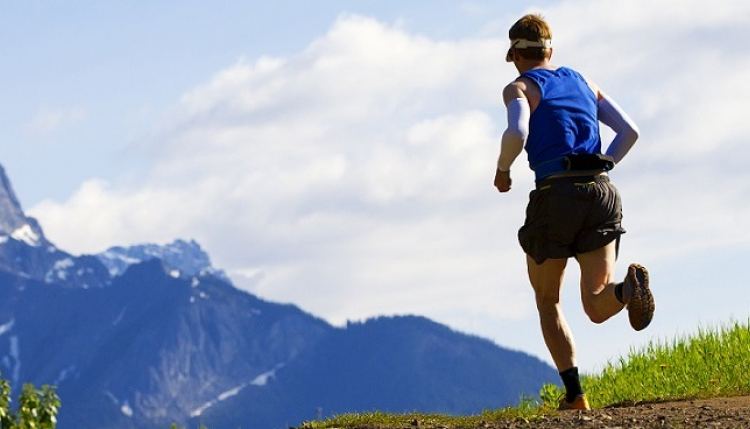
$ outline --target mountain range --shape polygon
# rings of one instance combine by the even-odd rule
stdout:
[[[516,404],[521,397],[535,395],[543,384],[558,381],[554,368],[527,353],[506,349],[486,339],[462,333],[420,316],[385,316],[337,327],[295,306],[270,302],[235,287],[225,272],[212,266],[209,255],[195,241],[178,239],[167,245],[115,246],[97,255],[74,255],[57,248],[45,236],[38,222],[24,213],[4,170],[0,165],[0,370],[17,394],[24,383],[55,385],[62,402],[57,427],[61,429],[168,429],[173,422],[186,427],[276,429],[340,413],[369,411],[468,414]]]

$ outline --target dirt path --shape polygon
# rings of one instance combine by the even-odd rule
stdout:
[[[482,426],[488,429],[566,429],[570,428],[597,429],[640,429],[665,428],[680,429],[695,428],[746,429],[750,428],[750,397],[725,398],[647,404],[618,408],[608,408],[582,412],[567,412],[545,418],[539,422],[528,422],[519,420],[500,423],[494,422]]]
[[[541,421],[528,421],[521,419],[497,422],[486,422],[472,428],[437,426],[424,426],[415,420],[410,425],[387,429],[558,429],[733,429],[750,429],[750,395],[741,397],[720,398],[645,404],[623,407],[598,409],[589,411],[569,411],[542,418]],[[357,426],[356,429],[386,429],[381,426]]]

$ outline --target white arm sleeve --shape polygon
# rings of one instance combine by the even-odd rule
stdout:
[[[613,157],[615,163],[619,163],[629,151],[639,136],[639,130],[634,122],[622,109],[616,102],[605,94],[598,102],[598,112],[599,120],[613,130],[616,134],[613,140],[609,145],[605,153]]]
[[[497,166],[499,170],[506,171],[510,170],[511,165],[521,152],[529,133],[530,107],[527,100],[522,98],[517,98],[510,101],[507,106],[508,126],[502,135],[501,146],[501,150]]]

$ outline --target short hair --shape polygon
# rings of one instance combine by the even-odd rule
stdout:
[[[518,39],[524,39],[534,42],[543,42],[547,40],[551,41],[552,37],[552,33],[549,25],[540,14],[527,14],[520,18],[509,30],[509,37],[511,40]],[[551,53],[550,48],[546,47],[528,47],[523,49],[519,49],[519,53],[522,57],[527,59],[542,60],[548,58]]]

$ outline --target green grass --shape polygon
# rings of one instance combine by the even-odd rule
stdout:
[[[745,369],[750,359],[750,323],[732,322],[724,326],[701,328],[697,334],[679,337],[670,341],[653,342],[641,349],[635,349],[615,362],[609,361],[600,374],[587,374],[582,377],[582,384],[592,406],[596,408],[617,405],[682,399],[745,395],[750,394],[750,372]],[[390,414],[378,412],[340,415],[324,421],[304,423],[301,428],[307,429],[346,428],[391,428],[414,427],[415,422],[422,428],[456,428],[481,427],[484,423],[520,419],[532,421],[554,413],[559,399],[564,391],[557,385],[543,385],[537,398],[522,398],[518,407],[488,411],[472,416],[456,416],[432,414]]]
[[[486,411],[478,415],[470,416],[453,416],[437,414],[389,414],[380,412],[356,414],[345,414],[320,422],[307,422],[299,428],[306,429],[345,428],[411,428],[415,427],[426,428],[469,428],[480,427],[486,422],[506,421],[519,419],[530,421],[541,418],[544,414],[530,409],[525,410],[521,408],[508,408],[491,411]],[[533,406],[536,411],[539,406]]]
[[[615,363],[610,362],[600,374],[587,376],[581,381],[593,407],[637,402],[724,396],[750,395],[750,372],[745,369],[750,360],[750,325],[734,322],[717,328],[702,328],[694,335],[681,337],[670,341],[650,344],[642,350],[632,352]]]

